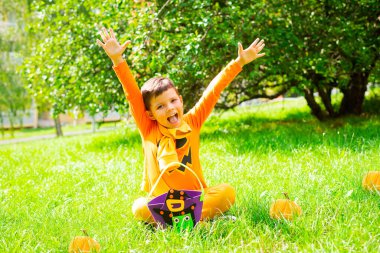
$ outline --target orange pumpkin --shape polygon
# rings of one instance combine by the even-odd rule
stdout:
[[[362,182],[362,186],[366,189],[371,191],[375,190],[379,190],[380,192],[380,171],[369,171],[364,177]]]
[[[277,200],[273,203],[272,204],[270,208],[270,217],[274,219],[281,219],[292,220],[294,216],[298,216],[302,214],[302,211],[300,206],[293,201],[290,200],[288,194],[284,192],[286,199],[279,199]]]
[[[71,242],[69,246],[69,253],[82,253],[86,252],[87,253],[92,252],[96,252],[96,253],[100,252],[100,244],[95,240],[88,236],[87,232],[84,230],[81,231],[86,235],[84,236],[76,236]]]

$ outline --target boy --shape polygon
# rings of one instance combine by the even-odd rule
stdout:
[[[183,166],[175,166],[167,167],[173,162],[180,162],[190,167],[197,175],[205,190],[201,220],[211,219],[229,210],[235,200],[235,190],[227,184],[223,184],[216,186],[208,187],[205,181],[199,159],[199,143],[201,127],[214,108],[222,91],[235,77],[241,71],[243,66],[264,55],[259,53],[265,46],[263,40],[256,39],[247,49],[243,50],[242,44],[238,43],[238,57],[227,65],[211,82],[196,105],[184,115],[182,98],[170,79],[162,77],[153,78],[147,81],[140,90],[127,64],[122,55],[130,41],[126,41],[122,46],[116,39],[112,29],[107,31],[104,27],[100,33],[103,41],[97,40],[97,44],[102,47],[113,62],[113,67],[123,87],[126,97],[129,102],[131,113],[135,120],[141,136],[144,152],[144,169],[142,190],[150,192],[162,170],[167,169],[153,192],[153,196],[161,195],[171,189],[199,190],[200,186],[195,176]],[[134,203],[132,209],[135,218],[150,223],[155,223],[147,205],[149,198],[139,198]]]

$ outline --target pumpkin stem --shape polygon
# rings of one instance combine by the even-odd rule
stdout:
[[[287,192],[283,192],[284,195],[286,199],[290,200],[289,196]]]
[[[85,236],[89,236],[86,230],[85,229],[81,229],[81,230]]]

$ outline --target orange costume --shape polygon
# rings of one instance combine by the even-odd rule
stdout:
[[[178,157],[178,161],[190,167],[198,176],[205,189],[205,194],[202,212],[202,219],[209,219],[228,210],[235,201],[235,192],[233,188],[227,184],[223,184],[212,187],[208,187],[205,181],[199,159],[200,129],[203,124],[212,111],[219,98],[222,91],[235,77],[242,69],[239,63],[233,60],[214,78],[207,88],[198,102],[189,112],[184,115],[183,119],[192,130],[186,134],[177,136],[173,135],[175,147]],[[126,62],[124,61],[118,65],[113,67],[123,87],[127,100],[129,101],[131,114],[134,118],[142,139],[144,154],[144,168],[142,190],[150,192],[152,187],[161,173],[161,169],[157,158],[160,142],[164,141],[167,134],[162,131],[156,121],[152,120],[147,116],[141,92]],[[176,189],[199,190],[200,188],[198,181],[190,171],[183,167],[179,167],[165,173],[153,192],[153,196],[157,196],[166,192],[171,188]],[[136,218],[148,222],[154,222],[147,206],[150,198],[138,198],[133,205],[132,210]]]

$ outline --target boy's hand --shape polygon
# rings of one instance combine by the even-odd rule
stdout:
[[[247,64],[258,58],[259,58],[265,55],[265,53],[258,54],[263,49],[265,45],[263,40],[259,40],[259,38],[257,38],[248,48],[244,50],[242,45],[239,41],[238,46],[238,57],[236,60],[242,67]]]
[[[104,28],[101,29],[103,30],[99,32],[102,38],[103,42],[98,39],[97,40],[97,44],[103,48],[112,61],[115,66],[122,62],[124,60],[123,59],[122,55],[128,45],[132,41],[128,40],[124,44],[120,45],[116,38],[112,29],[111,27],[109,30],[109,34],[108,31]]]

